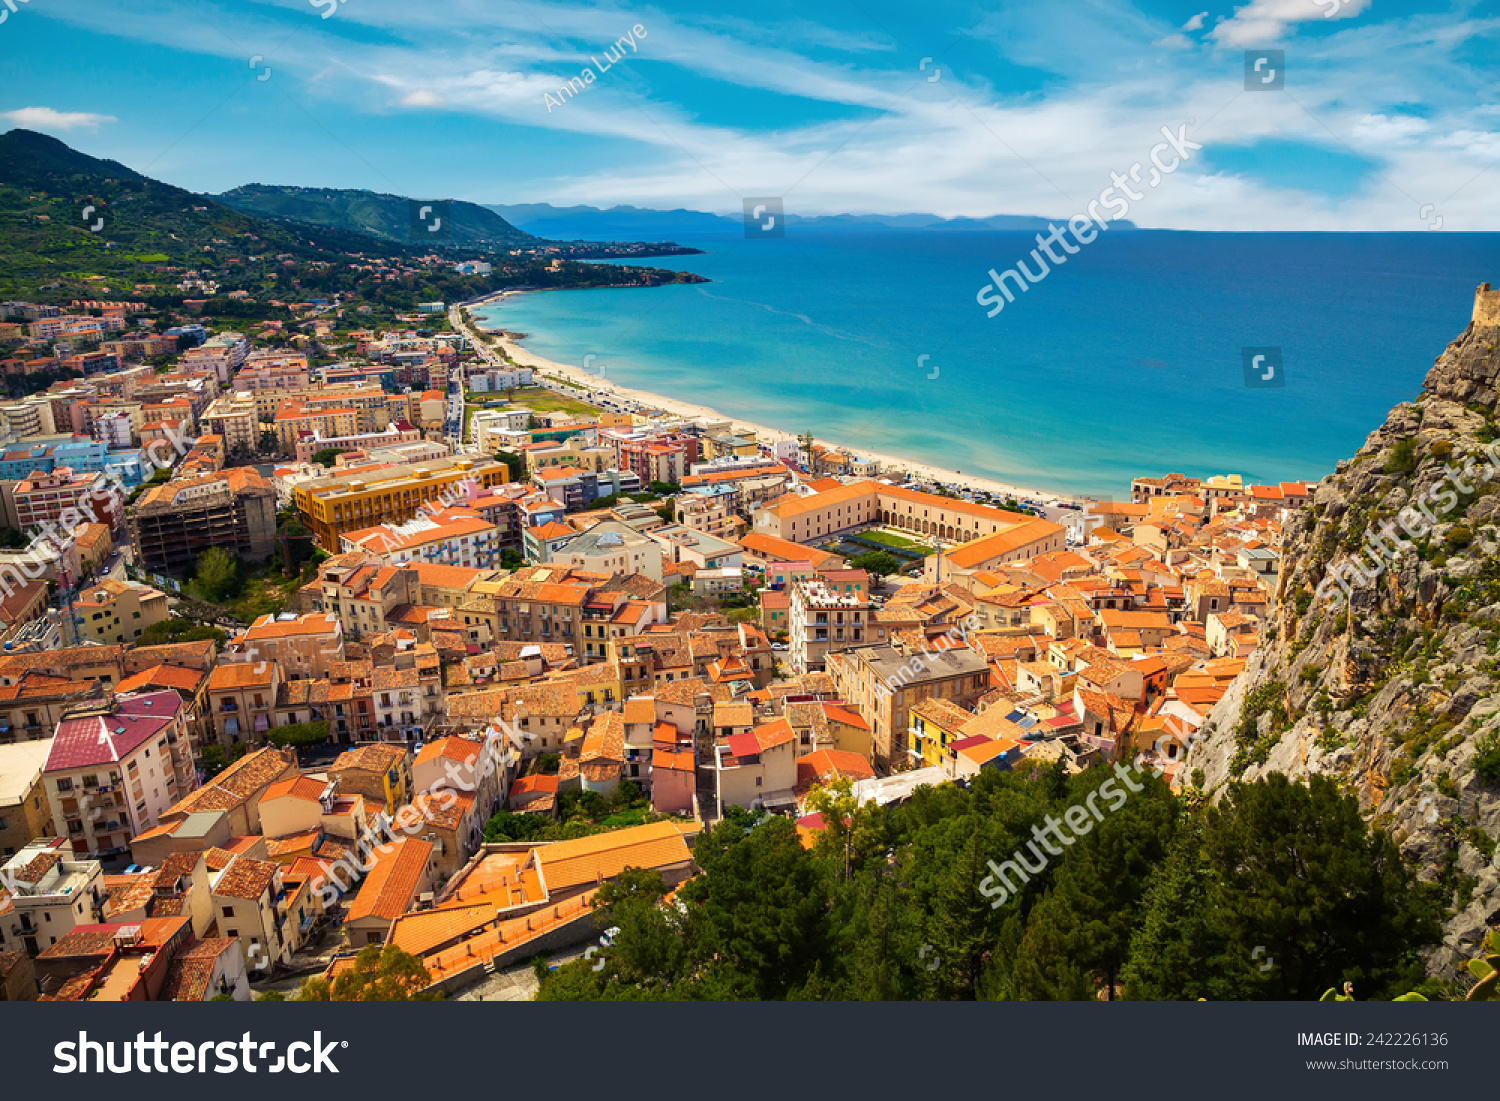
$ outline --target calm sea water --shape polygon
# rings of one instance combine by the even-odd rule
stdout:
[[[580,366],[588,354],[618,383],[702,403],[774,427],[1043,489],[1116,497],[1141,473],[1238,473],[1257,483],[1318,478],[1355,450],[1395,402],[1415,398],[1428,367],[1468,322],[1477,283],[1500,283],[1500,234],[1209,234],[1144,231],[1102,235],[990,320],[974,299],[992,267],[1003,271],[1035,246],[1033,233],[904,230],[800,236],[794,229],[784,239],[688,241],[706,254],[650,262],[707,276],[711,284],[528,294],[487,312],[492,324],[530,334],[526,345],[539,355]],[[1284,387],[1247,388],[1241,350],[1280,348]]]

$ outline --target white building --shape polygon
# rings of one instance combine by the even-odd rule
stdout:
[[[0,952],[24,951],[33,957],[58,941],[78,926],[98,923],[105,894],[102,868],[97,860],[74,859],[61,837],[35,840],[12,857],[0,871],[10,897],[8,906],[0,912]]]
[[[480,393],[502,391],[531,385],[533,380],[533,369],[524,367],[504,368],[485,366],[471,372],[468,376],[468,387],[471,392]]]
[[[793,584],[789,603],[788,624],[792,669],[800,673],[823,671],[826,653],[867,645],[868,639],[866,628],[872,611],[867,597],[859,592],[839,591],[819,577],[799,579]]]
[[[412,520],[399,524],[386,523],[346,534],[341,537],[341,550],[346,553],[360,551],[379,556],[389,564],[427,563],[485,569],[498,567],[502,554],[499,527],[464,507],[421,513]]]
[[[707,570],[699,570],[694,575],[692,585],[694,596],[701,597],[718,597],[728,595],[740,595],[744,590],[744,567],[734,566]]]
[[[122,450],[130,447],[133,441],[133,416],[128,410],[113,410],[97,414],[92,425],[92,434],[94,439],[104,443],[109,450]]]
[[[476,410],[470,417],[469,428],[469,438],[483,451],[492,453],[497,450],[503,450],[515,446],[516,437],[512,434],[525,432],[532,413],[527,408],[505,408]]]
[[[43,773],[43,784],[51,806],[54,833],[68,842],[74,854],[108,857],[125,856],[131,839],[157,825],[159,815],[195,788],[196,777],[191,758],[184,700],[172,690],[125,697],[64,719],[58,725]]]
[[[623,523],[611,520],[597,523],[575,538],[554,549],[549,561],[585,570],[622,575],[642,574],[659,583],[662,579],[663,550],[660,544]]]

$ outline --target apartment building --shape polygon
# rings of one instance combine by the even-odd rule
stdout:
[[[272,725],[271,718],[282,676],[280,665],[269,661],[257,661],[253,663],[230,662],[218,665],[210,675],[209,696],[215,736],[222,746],[231,746],[242,741],[252,744],[262,743]]]
[[[726,805],[750,809],[788,809],[796,806],[795,790],[797,779],[797,740],[795,732],[784,717],[742,733],[734,734],[719,741],[714,748],[714,775],[719,814]]]
[[[75,859],[63,838],[43,838],[18,851],[0,870],[9,889],[9,906],[0,913],[0,952],[23,951],[32,958],[64,938],[77,927],[98,922],[106,895],[102,867],[97,860]]]
[[[483,452],[490,453],[509,448],[510,440],[497,434],[525,431],[533,413],[528,409],[524,408],[477,409],[469,416],[469,438]]]
[[[460,508],[435,508],[401,524],[387,523],[342,535],[341,550],[345,554],[358,552],[373,555],[392,565],[403,565],[416,562],[484,569],[497,568],[501,559],[501,541],[499,528],[472,511]]]
[[[681,442],[661,442],[651,439],[641,440],[621,440],[618,445],[620,467],[636,474],[645,486],[655,482],[680,484],[688,471],[689,457],[687,446]]]
[[[257,353],[246,358],[241,368],[234,376],[232,385],[235,391],[255,393],[282,391],[309,387],[310,375],[307,356],[300,353],[276,353]]]
[[[326,436],[315,427],[310,435],[300,436],[295,445],[295,454],[298,462],[307,463],[319,452],[331,450],[339,452],[356,451],[366,452],[400,445],[422,442],[422,432],[404,420],[390,423],[384,430],[373,433],[342,436]],[[437,455],[447,454],[446,448],[441,448]]]
[[[44,784],[43,771],[52,743],[51,737],[37,741],[0,745],[0,857],[8,859],[38,837],[51,836],[52,826],[51,812]]]
[[[254,394],[230,393],[216,399],[203,412],[201,421],[210,433],[220,436],[227,451],[231,453],[248,454],[258,450],[261,432],[261,420]]]
[[[42,776],[50,800],[55,835],[66,839],[74,853],[109,858],[126,856],[132,838],[155,827],[162,813],[197,786],[189,742],[186,707],[176,692],[158,691],[127,697],[70,712],[58,725]]]
[[[662,579],[663,549],[657,541],[618,521],[609,520],[598,523],[551,550],[549,561],[558,565],[598,573],[621,575],[641,574],[659,583]]]
[[[758,509],[781,499],[791,486],[792,475],[784,465],[756,459],[731,458],[725,461],[707,464],[694,464],[681,483],[686,494],[705,493],[721,495],[724,505],[734,514],[750,516]]]
[[[17,525],[24,532],[46,522],[59,523],[66,530],[71,530],[86,520],[104,523],[112,527],[116,524],[115,500],[103,475],[96,473],[74,474],[70,467],[60,466],[49,472],[35,472],[25,480],[16,484],[11,491]]]
[[[330,613],[316,613],[299,616],[286,614],[278,616],[266,615],[256,619],[247,630],[229,640],[218,656],[219,663],[274,663],[279,667],[285,679],[290,681],[327,678],[333,664],[344,661],[345,651],[343,628],[339,617]]]
[[[274,425],[280,451],[284,454],[296,454],[298,441],[312,436],[345,437],[357,434],[357,413],[352,407],[316,402],[286,400],[281,403],[275,414]]]
[[[211,897],[219,931],[226,937],[238,939],[245,968],[253,974],[262,975],[276,965],[289,963],[292,955],[301,945],[303,934],[311,924],[313,901],[308,880],[299,877],[293,882],[278,864],[238,854],[212,881]]]
[[[336,781],[343,794],[361,794],[370,805],[392,810],[409,803],[415,791],[410,756],[404,746],[384,743],[369,743],[353,747],[340,754],[328,771],[329,778]]]
[[[138,639],[146,628],[170,617],[168,597],[163,593],[140,583],[107,578],[85,587],[73,605],[74,623],[80,641],[88,640],[100,643],[131,643]]]
[[[0,425],[6,433],[17,439],[55,434],[57,430],[50,399],[45,395],[34,395],[16,402],[0,404]]]
[[[335,555],[321,564],[317,578],[300,590],[304,612],[330,613],[339,620],[346,636],[356,637],[387,632],[392,624],[392,617],[398,610],[420,603],[420,583],[416,569],[391,567],[367,553]]]
[[[911,708],[923,699],[942,698],[968,709],[990,688],[989,666],[982,656],[967,648],[911,654],[889,646],[871,646],[830,655],[825,661],[826,671],[832,676],[834,691],[871,727],[874,763],[883,773],[904,768],[913,762],[909,735]]]
[[[530,444],[520,450],[529,474],[548,468],[567,467],[598,473],[616,466],[617,457],[614,445],[592,443],[593,433],[560,441],[550,441]]]
[[[841,591],[821,577],[801,577],[791,584],[788,614],[790,651],[789,656],[793,671],[799,673],[823,671],[828,652],[863,646],[868,642],[867,629],[871,614],[871,604],[863,592]]]
[[[315,479],[296,486],[293,497],[304,522],[323,548],[333,554],[340,553],[342,535],[387,522],[401,523],[413,518],[433,499],[456,505],[467,497],[470,485],[489,488],[508,482],[507,467],[490,458],[454,457]]]
[[[262,562],[276,550],[276,492],[270,483],[251,467],[241,467],[173,481],[150,489],[130,509],[129,526],[137,566],[148,570],[179,574],[190,573],[198,556],[216,545],[250,562]]]

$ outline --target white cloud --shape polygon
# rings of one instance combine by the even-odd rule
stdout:
[[[1370,0],[1253,0],[1250,4],[1237,8],[1232,16],[1219,22],[1209,34],[1218,45],[1230,47],[1253,47],[1281,41],[1290,24],[1325,19],[1346,19],[1356,17],[1369,6]]]
[[[1500,110],[1473,62],[1500,32],[1500,21],[1456,21],[1451,14],[1334,24],[1301,46],[1296,97],[1240,93],[1238,58],[1205,48],[1165,54],[1149,46],[1173,28],[1140,15],[1126,0],[1085,0],[1085,31],[1063,52],[1045,5],[1013,6],[969,29],[971,39],[993,48],[999,63],[944,70],[940,82],[921,80],[912,57],[873,51],[829,59],[804,36],[740,35],[652,10],[636,16],[554,0],[546,5],[457,0],[439,10],[396,0],[364,0],[278,46],[274,63],[326,129],[390,109],[392,133],[407,134],[400,107],[443,106],[454,127],[432,132],[460,148],[469,119],[505,126],[506,148],[541,150],[498,171],[481,145],[456,174],[450,161],[412,159],[395,185],[368,166],[314,166],[328,185],[449,194],[480,202],[620,203],[738,213],[742,195],[782,195],[794,213],[930,211],[944,216],[1026,212],[1065,218],[1110,184],[1110,174],[1145,160],[1162,126],[1200,120],[1188,133],[1207,147],[1128,214],[1142,226],[1205,230],[1410,229],[1417,201],[1441,201],[1449,229],[1500,229],[1500,197],[1483,172],[1495,156]],[[1365,155],[1376,167],[1353,193],[1333,196],[1316,176],[1274,186],[1261,174],[1224,175],[1212,166],[1215,146],[1251,147],[1267,137]],[[68,16],[131,38],[244,62],[233,42],[169,11],[172,0],[136,0],[104,21],[92,11],[105,0],[75,0]],[[196,157],[161,174],[181,185],[216,190],[273,172],[286,182],[307,182],[308,164],[273,144]],[[549,116],[542,99],[636,20],[650,32],[630,56]],[[1280,27],[1321,18],[1332,0],[1254,0],[1222,24],[1257,18]],[[225,16],[236,40],[270,39],[275,30],[239,13]],[[719,106],[742,101],[741,88],[765,95],[766,114],[750,121]],[[1046,88],[1003,86],[1012,72],[1047,73]],[[1204,19],[1194,16],[1177,33],[1202,46]],[[817,111],[781,110],[777,97],[814,102]],[[353,23],[377,33],[347,35]],[[1365,4],[1344,3],[1341,18]]]
[[[1153,42],[1154,46],[1178,49],[1190,49],[1195,44],[1184,32],[1192,32],[1201,29],[1204,21],[1209,13],[1205,11],[1197,14],[1183,24],[1178,33],[1174,33]]]
[[[1368,114],[1355,121],[1350,132],[1351,138],[1363,144],[1376,145],[1404,142],[1411,138],[1427,133],[1432,128],[1425,120],[1414,116],[1398,115]]]
[[[100,124],[119,121],[113,116],[83,112],[62,112],[49,107],[25,107],[0,114],[4,118],[19,126],[41,130],[56,130],[69,131],[77,129],[96,130]]]

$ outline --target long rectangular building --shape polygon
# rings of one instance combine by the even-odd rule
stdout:
[[[487,457],[450,457],[320,478],[298,485],[294,491],[295,503],[304,523],[324,549],[333,554],[341,553],[342,536],[387,522],[400,523],[413,519],[424,506],[436,500],[444,505],[461,503],[467,496],[467,483],[489,488],[509,482],[507,466]]]
[[[917,536],[943,540],[948,543],[965,543],[1005,532],[1022,531],[1025,536],[1008,549],[1016,559],[1063,549],[1066,530],[1060,525],[1018,513],[869,480],[864,480],[836,486],[808,496],[786,495],[754,513],[754,531],[802,544],[868,526],[885,525]]]

